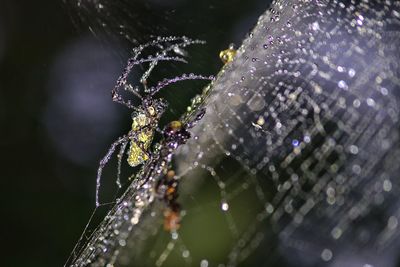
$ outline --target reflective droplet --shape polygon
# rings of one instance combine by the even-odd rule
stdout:
[[[296,147],[299,145],[299,141],[297,139],[293,139],[295,140],[292,140],[292,144],[295,148]]]
[[[321,254],[321,258],[325,261],[330,261],[332,259],[333,255],[333,254],[331,250],[326,248],[326,249],[323,250]]]
[[[354,69],[350,68],[348,72],[348,74],[350,77],[354,77],[356,73]]]
[[[341,89],[347,90],[348,88],[348,86],[345,81],[342,80],[341,79],[338,83],[339,88],[343,88]]]
[[[202,261],[201,259],[200,266],[201,267],[208,267],[208,261],[204,259]]]
[[[223,211],[227,211],[229,208],[229,204],[225,202],[223,202],[221,206],[221,208]]]

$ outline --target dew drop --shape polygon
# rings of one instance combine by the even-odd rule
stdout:
[[[204,259],[202,261],[201,259],[200,266],[201,267],[208,267],[208,261]]]
[[[341,88],[345,90],[349,89],[348,88],[348,86],[346,82],[342,80],[341,79],[338,83],[339,88]]]
[[[292,140],[292,144],[295,148],[296,147],[299,145],[299,141],[297,139],[293,139],[295,140]]]
[[[330,261],[332,259],[333,255],[333,254],[331,250],[326,248],[326,249],[323,250],[321,254],[321,258],[325,261]]]

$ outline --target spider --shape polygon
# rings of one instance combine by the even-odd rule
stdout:
[[[167,102],[162,99],[158,99],[154,97],[160,90],[171,84],[185,80],[214,80],[213,76],[206,77],[206,76],[191,74],[185,74],[169,79],[165,79],[157,84],[156,86],[148,87],[147,80],[153,70],[160,61],[170,61],[187,62],[182,57],[176,56],[169,56],[168,53],[174,52],[179,55],[184,55],[183,48],[192,44],[201,44],[205,42],[198,40],[192,40],[186,37],[160,37],[152,41],[133,49],[134,56],[129,59],[126,67],[123,73],[118,79],[116,85],[111,92],[113,101],[121,104],[133,110],[132,115],[132,128],[128,133],[118,138],[111,146],[106,154],[100,161],[97,173],[96,184],[96,207],[100,206],[99,197],[99,193],[101,177],[103,169],[119,145],[120,147],[117,157],[118,161],[117,186],[121,187],[120,179],[122,159],[128,144],[130,144],[127,154],[127,162],[132,167],[138,166],[148,161],[151,157],[150,147],[156,130],[162,132],[158,127],[159,120],[167,108]],[[139,65],[145,63],[149,63],[149,66],[140,79],[140,83],[144,89],[140,90],[139,86],[133,87],[127,80],[129,75],[135,65]],[[134,106],[130,100],[124,100],[122,96],[119,92],[121,89],[130,92],[141,101],[140,106]],[[146,58],[139,58],[143,51],[150,47],[160,50],[154,56],[150,56]]]

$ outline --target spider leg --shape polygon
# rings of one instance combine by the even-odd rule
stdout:
[[[158,55],[155,57],[149,57],[144,59],[140,59],[130,58],[124,71],[122,75],[118,79],[116,84],[111,92],[112,98],[113,101],[124,105],[129,108],[133,108],[134,106],[130,100],[124,100],[122,96],[118,91],[122,88],[126,91],[130,92],[140,99],[143,100],[142,96],[139,93],[139,87],[134,87],[127,82],[128,76],[132,70],[135,65],[139,65],[143,63],[149,62],[152,64],[157,64],[153,62],[166,61],[187,62],[183,58],[179,57],[170,57],[162,55]]]
[[[147,151],[143,146],[143,144],[137,143],[140,149],[142,149],[142,152],[147,156],[150,161],[151,158],[151,154],[148,149]]]
[[[117,156],[118,158],[118,163],[117,178],[116,183],[119,188],[121,188],[121,178],[120,180],[121,172],[122,158],[127,145],[130,142],[126,141],[122,143],[120,147],[120,150]]]
[[[156,54],[165,56],[169,52],[172,50],[180,49],[193,44],[204,44],[205,42],[206,41],[196,40],[192,40],[186,37],[181,37],[181,38],[174,40],[177,41],[181,41],[180,43],[172,44],[174,45],[169,45],[167,48],[163,49],[163,47],[160,43],[158,46],[162,50]],[[157,65],[159,61],[154,61],[152,62],[151,62],[149,67],[146,71],[142,76],[140,80],[143,86],[146,93],[152,92],[148,89],[147,84],[147,80],[153,70]]]
[[[187,63],[183,58],[179,57],[168,57],[167,52],[176,48],[183,47],[187,46],[191,44],[201,44],[206,42],[199,40],[192,40],[186,37],[168,37],[170,38],[157,39],[144,45],[142,45],[133,49],[134,55],[133,57],[129,58],[127,66],[122,76],[118,79],[117,86],[122,86],[118,84],[118,83],[126,81],[128,75],[131,71],[134,65],[143,64],[141,63],[150,62],[151,64],[149,68],[143,75],[141,79],[140,78],[141,83],[147,79],[151,72],[158,63],[160,61],[179,61]],[[138,59],[139,55],[141,54],[144,49],[152,46],[156,46],[162,50],[154,56],[150,56],[144,59]],[[173,41],[180,41],[182,42],[170,46],[164,49],[162,43],[169,42]]]
[[[99,202],[99,192],[101,180],[101,177],[103,169],[107,163],[110,159],[115,150],[118,145],[123,144],[124,146],[124,143],[129,141],[129,139],[127,135],[124,135],[116,140],[111,146],[110,148],[104,157],[100,160],[99,167],[97,172],[96,185],[96,207],[99,207],[100,203]]]
[[[205,42],[206,41],[198,40],[193,40],[185,36],[179,36],[177,37],[173,36],[169,36],[171,37],[158,38],[147,43],[134,48],[133,50],[134,56],[136,60],[146,48],[156,46],[162,49],[162,44],[169,42],[177,42],[174,46],[169,46],[169,50],[173,50],[176,47],[185,47],[192,44],[204,44]]]
[[[188,39],[185,37],[176,37],[172,36],[170,37],[162,38],[158,38],[156,39],[139,46],[136,47],[132,49],[132,51],[134,54],[133,58],[138,58],[145,49],[149,47],[156,46],[160,47],[162,43],[168,42],[181,41],[185,38]]]
[[[157,84],[157,86],[152,87],[149,89],[150,93],[151,96],[155,95],[158,92],[165,87],[171,84],[178,83],[176,82],[187,80],[213,80],[214,78],[214,76],[205,76],[192,74],[186,75],[188,74],[183,74],[183,75],[168,79],[165,79]]]
[[[149,92],[147,86],[147,80],[153,70],[157,65],[159,61],[163,61],[159,58],[166,57],[168,52],[194,44],[204,44],[206,41],[198,40],[193,40],[184,36],[182,37],[175,37],[171,37],[161,38],[157,38],[157,39],[140,46],[133,49],[134,56],[129,59],[128,63],[128,68],[130,64],[129,63],[132,62],[138,61],[138,57],[140,56],[144,49],[154,46],[159,48],[161,52],[157,52],[154,60],[151,59],[149,68],[147,69],[140,79],[140,81],[144,88],[145,92]],[[168,57],[167,61],[168,60],[173,60],[182,62],[187,63],[183,58],[179,57]],[[164,44],[168,42],[177,42],[174,44],[169,45],[164,49]],[[132,65],[129,70],[125,73],[129,73],[132,67]],[[140,63],[146,62],[145,60]]]
[[[181,42],[173,45],[171,45],[164,49],[162,45],[160,44],[157,46],[162,50],[156,54],[158,55],[165,56],[166,56],[169,51],[181,48],[181,47],[185,47],[192,44],[196,44],[199,43],[203,45],[204,41],[196,40],[191,40],[184,37],[183,36]],[[145,72],[140,79],[140,81],[142,84],[145,90],[145,92],[150,92],[148,89],[147,84],[147,80],[151,73],[158,64],[160,60],[156,60],[151,62],[149,67]],[[184,63],[188,63],[185,60]]]
[[[147,86],[147,80],[153,70],[157,65],[161,61],[178,61],[186,63],[184,59],[180,57],[167,56],[167,53],[172,50],[185,47],[194,44],[202,44],[206,42],[199,40],[193,40],[183,36],[184,37],[173,37],[159,38],[157,39],[135,48],[133,50],[134,55],[128,61],[127,66],[124,71],[122,75],[118,78],[116,86],[112,89],[112,97],[113,101],[124,105],[129,108],[133,108],[133,103],[129,100],[125,101],[122,97],[118,92],[121,87],[125,90],[130,92],[140,99],[143,100],[139,92],[139,87],[133,87],[129,84],[127,84],[127,79],[134,66],[137,65],[148,62],[150,62],[150,66],[145,72],[140,79],[140,82],[143,86],[145,92],[151,92]],[[155,55],[147,58],[139,59],[137,58],[142,54],[143,50],[151,46],[155,46],[162,50]],[[164,48],[163,44],[169,42],[177,42],[177,43],[170,45],[166,48]]]

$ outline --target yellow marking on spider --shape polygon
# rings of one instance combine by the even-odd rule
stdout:
[[[140,113],[135,117],[133,118],[132,127],[132,131],[135,133],[133,138],[131,138],[129,151],[128,152],[128,156],[127,160],[129,165],[133,167],[137,166],[143,163],[149,159],[148,151],[152,141],[154,134],[154,130],[150,126],[153,118],[148,116],[144,113]],[[151,116],[156,114],[155,110],[152,106],[148,111]]]
[[[237,52],[233,47],[233,45],[232,44],[229,48],[220,52],[219,56],[223,63],[226,64],[232,62]]]

